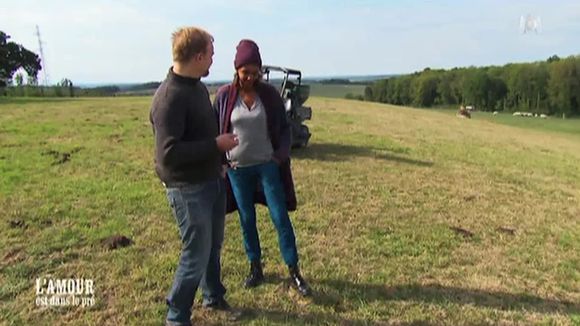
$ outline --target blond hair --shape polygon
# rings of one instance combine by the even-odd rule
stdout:
[[[207,47],[210,42],[213,42],[213,36],[203,29],[195,27],[184,27],[179,29],[172,34],[172,49],[173,61],[183,63],[189,60],[194,55],[206,52]]]

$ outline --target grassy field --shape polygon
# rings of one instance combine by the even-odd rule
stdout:
[[[275,232],[265,209],[258,209],[267,284],[251,291],[240,286],[248,270],[237,214],[228,216],[223,254],[223,277],[230,303],[244,312],[243,319],[232,324],[224,314],[203,312],[196,301],[193,321],[203,325],[580,325],[580,135],[576,132],[561,132],[553,129],[580,130],[580,120],[550,120],[550,127],[521,128],[496,123],[487,119],[460,120],[446,113],[347,100],[312,98],[306,103],[313,108],[313,120],[307,122],[313,134],[309,147],[293,152],[293,168],[300,208],[293,215],[303,271],[316,293],[311,299],[301,299],[285,284],[286,271],[279,253]],[[121,98],[33,100],[0,100],[0,325],[161,325],[165,315],[164,297],[170,287],[180,248],[177,228],[152,167],[152,132],[148,121],[149,97]],[[96,287],[94,307],[36,307],[35,278],[93,278]],[[101,240],[118,233],[134,240],[132,246],[107,251]]]
[[[315,97],[339,98],[344,99],[347,94],[350,94],[355,96],[359,95],[364,96],[364,90],[366,86],[357,84],[334,84],[314,83],[310,83],[307,81],[304,83],[310,85],[311,89],[310,95]],[[214,94],[220,86],[214,85],[207,88],[210,92],[210,93]],[[280,85],[276,85],[277,89]]]
[[[580,119],[576,118],[571,118],[563,119],[560,117],[553,116],[546,119],[535,117],[522,117],[514,116],[509,112],[493,115],[492,112],[482,112],[478,111],[472,113],[472,119],[479,120],[483,120],[516,127],[556,132],[570,133],[573,134],[580,135]],[[457,111],[456,109],[436,109],[436,111],[451,115],[455,115]]]
[[[346,94],[359,95],[364,95],[365,85],[349,84],[342,85],[338,84],[324,84],[312,83],[311,86],[311,96],[317,97],[340,98],[345,98]]]

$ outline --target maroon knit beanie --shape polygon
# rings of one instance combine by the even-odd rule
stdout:
[[[261,55],[260,57],[259,49],[257,45],[253,40],[246,39],[241,40],[236,48],[237,51],[235,57],[234,63],[235,69],[239,69],[241,67],[245,65],[252,64],[257,64],[261,69],[262,64]]]

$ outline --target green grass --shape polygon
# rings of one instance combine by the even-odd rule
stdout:
[[[479,111],[472,113],[472,119],[488,121],[506,125],[529,129],[560,132],[580,135],[580,118],[572,118],[562,119],[562,117],[553,116],[546,119],[544,119],[537,117],[525,117],[513,116],[512,113],[507,112],[494,115],[490,112],[482,112]],[[455,115],[458,110],[444,109],[437,109],[436,111]]]
[[[346,94],[359,95],[364,95],[365,85],[347,84],[343,85],[331,84],[322,84],[314,83],[310,84],[311,90],[311,96],[316,97],[341,98],[345,98]]]
[[[318,97],[337,98],[344,99],[347,94],[350,94],[355,96],[359,95],[364,96],[365,85],[351,84],[334,84],[314,83],[310,83],[306,82],[311,88],[310,95],[313,97]],[[217,92],[218,86],[211,86],[207,89],[213,94]],[[276,87],[280,87],[277,84]]]
[[[223,314],[210,314],[194,306],[194,322],[207,325],[565,325],[580,323],[580,139],[574,131],[580,129],[580,121],[549,119],[549,125],[513,127],[480,114],[467,121],[440,112],[326,98],[311,98],[307,104],[313,108],[313,120],[307,122],[313,134],[309,147],[293,152],[293,169],[300,208],[292,214],[303,272],[316,292],[312,299],[300,299],[285,283],[286,272],[279,253],[276,234],[264,208],[258,210],[267,284],[250,291],[240,286],[248,270],[236,213],[228,216],[223,254],[223,277],[230,303],[245,312],[242,320],[231,324]],[[165,315],[164,297],[170,288],[180,249],[177,228],[152,165],[152,134],[148,119],[150,97],[57,100],[13,99],[0,101],[0,325],[160,325]],[[70,307],[42,309],[35,306],[34,279],[51,275],[56,278],[77,277],[94,279],[96,290],[96,305],[90,308]],[[135,241],[132,246],[108,252],[100,240],[115,234],[123,234]],[[456,226],[474,233],[468,238],[449,229]],[[515,228],[515,235],[498,231],[499,227]],[[64,153],[70,154],[68,161],[61,163]]]

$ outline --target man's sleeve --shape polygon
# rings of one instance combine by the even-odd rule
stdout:
[[[185,131],[186,115],[185,107],[177,100],[173,100],[164,105],[157,107],[152,114],[152,119],[155,130],[155,139],[158,159],[160,159],[162,164],[166,166],[175,167],[206,160],[211,156],[218,155],[219,152],[215,138],[211,138],[195,141],[183,141],[182,139]]]
[[[221,131],[223,124],[223,122],[221,118],[220,109],[220,108],[223,104],[223,97],[222,95],[221,97],[219,92],[214,98],[213,107],[216,118],[218,122],[218,128],[221,132],[220,131],[221,134],[226,133],[228,132],[226,131]],[[225,152],[221,154],[221,159],[222,165],[229,165],[226,154]]]

